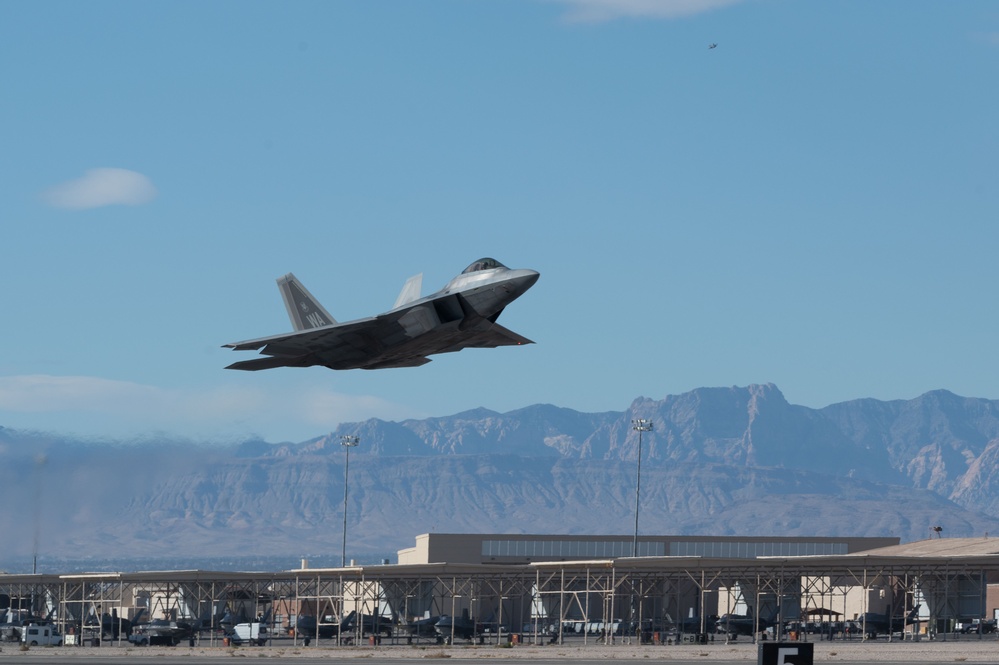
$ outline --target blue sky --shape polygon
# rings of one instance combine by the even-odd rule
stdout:
[[[455,1],[239,2],[8,2],[0,4],[0,204],[3,349],[0,359],[0,427],[130,437],[163,431],[211,441],[258,435],[273,441],[298,440],[332,431],[340,421],[442,416],[481,406],[501,412],[540,402],[588,411],[623,410],[639,395],[657,399],[699,387],[775,382],[791,402],[816,407],[856,398],[907,399],[940,387],[968,396],[999,398],[995,252],[999,240],[999,4],[985,1],[811,2],[799,0],[453,0]],[[505,312],[500,322],[537,342],[536,346],[444,354],[423,368],[341,373],[318,368],[233,373],[223,366],[252,356],[220,345],[290,330],[274,279],[293,271],[341,322],[388,310],[406,278],[422,271],[427,294],[482,255],[542,273],[538,284]]]

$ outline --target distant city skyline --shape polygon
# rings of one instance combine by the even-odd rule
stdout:
[[[5,352],[0,360],[0,427],[131,438],[161,432],[205,440],[299,441],[334,430],[340,422],[444,416],[479,407],[502,412],[542,402],[588,412],[625,409],[637,396],[659,399],[703,387],[775,383],[790,402],[815,408],[859,398],[906,399],[940,388],[968,397],[999,398],[993,248],[999,245],[999,88],[999,12],[991,1],[825,3],[778,0],[567,0],[292,3],[226,0],[212,3],[17,1],[0,4],[0,52],[7,103],[1,104],[4,256],[0,266]],[[222,370],[237,357],[222,344],[291,330],[274,279],[293,271],[341,322],[389,309],[407,277],[423,271],[426,295],[477,258],[489,256],[511,267],[539,270],[542,279],[500,321],[536,345],[447,354],[420,368],[335,372],[319,368],[243,373]]]

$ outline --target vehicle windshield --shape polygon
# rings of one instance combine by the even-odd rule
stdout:
[[[503,264],[492,258],[483,258],[474,262],[465,269],[461,274],[467,274],[479,271],[501,268],[507,268]]]

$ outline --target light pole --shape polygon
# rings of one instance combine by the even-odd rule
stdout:
[[[343,531],[343,542],[341,567],[345,567],[346,561],[347,518],[348,481],[349,459],[349,452],[350,448],[355,447],[359,444],[359,436],[353,435],[341,435],[341,445],[345,448],[346,454],[345,468],[344,489]]]
[[[45,454],[40,454],[35,457],[35,486],[34,509],[34,541],[32,567],[32,574],[37,574],[37,562],[40,538],[41,522],[42,482],[42,470],[48,460]]]
[[[638,459],[636,489],[635,529],[633,545],[633,556],[637,558],[637,553],[639,522],[640,490],[642,449],[642,436],[643,432],[652,431],[653,427],[651,420],[647,419],[632,419],[632,428],[639,433]]]

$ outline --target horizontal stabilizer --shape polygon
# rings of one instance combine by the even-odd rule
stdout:
[[[315,363],[308,362],[305,357],[292,358],[286,357],[263,357],[234,363],[224,369],[232,369],[252,371],[277,368],[278,367],[305,367],[310,366]]]
[[[335,324],[336,320],[332,317],[291,272],[276,280],[294,330],[301,331]]]
[[[396,360],[391,360],[364,365],[362,369],[379,369],[392,368],[415,367],[421,366],[431,362],[431,358],[422,357],[410,358]]]
[[[251,340],[244,342],[239,342],[226,344],[221,348],[230,348],[236,350],[257,350],[265,346],[267,342],[263,339]]]

